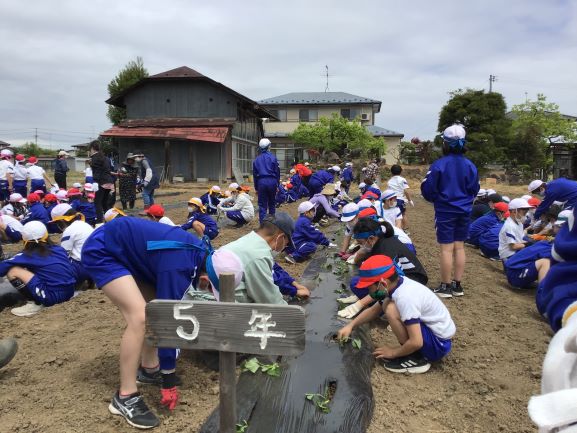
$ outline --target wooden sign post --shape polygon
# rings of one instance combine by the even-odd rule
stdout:
[[[200,350],[216,350],[220,352],[220,433],[236,433],[236,352],[263,355],[300,355],[305,349],[305,310],[298,306],[263,304],[242,304],[234,302],[234,274],[223,274],[219,276],[220,302],[194,301],[177,301],[155,300],[146,305],[147,340],[152,346]]]

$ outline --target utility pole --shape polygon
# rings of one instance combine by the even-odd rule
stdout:
[[[496,76],[492,75],[490,75],[489,80],[489,93],[493,92],[492,91],[492,86],[493,82],[497,81],[496,80]]]
[[[38,135],[38,131],[37,133],[38,128],[35,128],[35,143],[37,146]]]
[[[329,69],[328,65],[325,66],[326,70],[326,74],[325,72],[326,79],[326,83],[325,92],[328,92],[329,90]]]

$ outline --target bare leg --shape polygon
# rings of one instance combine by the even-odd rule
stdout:
[[[114,280],[102,287],[104,294],[118,307],[124,318],[127,325],[121,340],[120,349],[120,385],[119,392],[123,395],[128,395],[137,392],[136,379],[137,371],[143,346],[145,330],[145,300],[133,277],[128,275]]]
[[[465,267],[466,261],[466,257],[464,245],[464,242],[460,241],[455,241],[454,246],[454,280],[461,282],[464,274]]]
[[[142,348],[141,359],[141,365],[146,368],[154,368],[159,365],[158,350],[157,348],[149,345],[145,341]],[[140,290],[145,301],[148,302],[156,298],[156,290],[154,287],[147,284],[141,281],[137,281],[137,284]]]
[[[538,282],[540,282],[544,279],[548,272],[550,268],[551,264],[550,259],[544,258],[537,260],[535,263],[536,268],[538,272]]]
[[[202,238],[204,235],[205,228],[205,224],[202,223],[198,221],[194,221],[192,227],[198,236]]]
[[[454,249],[455,243],[451,243],[449,244],[440,244],[441,252],[440,262],[441,274],[441,283],[450,283],[452,279],[451,277],[453,264],[453,259]]]
[[[33,273],[26,269],[18,266],[15,266],[10,269],[7,274],[8,279],[11,280],[17,278],[21,280],[24,284],[28,284],[29,281],[34,277],[34,273]]]
[[[400,314],[394,302],[389,300],[384,307],[385,314],[393,332],[398,340],[399,344],[403,345],[407,341],[409,337],[405,325],[401,319]]]

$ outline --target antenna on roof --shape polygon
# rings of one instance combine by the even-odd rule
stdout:
[[[328,65],[325,65],[326,70],[325,75],[326,79],[326,83],[325,92],[328,92],[329,90],[329,69]]]

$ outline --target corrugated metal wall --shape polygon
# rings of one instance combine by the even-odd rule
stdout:
[[[128,94],[125,99],[128,119],[160,118],[164,117],[173,118],[186,118],[237,117],[237,99],[223,90],[204,82],[149,82]]]

